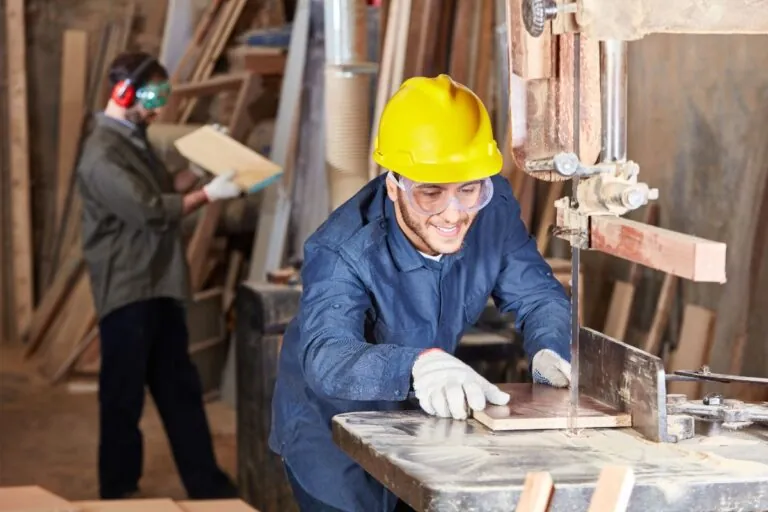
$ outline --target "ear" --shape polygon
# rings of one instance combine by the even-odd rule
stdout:
[[[385,182],[387,190],[387,194],[390,200],[397,204],[398,191],[399,189],[396,183],[395,184],[391,178],[385,177]]]

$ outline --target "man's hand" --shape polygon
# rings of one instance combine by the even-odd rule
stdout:
[[[532,362],[532,370],[534,382],[550,385],[556,387],[566,387],[570,384],[571,364],[563,359],[553,351],[549,349],[543,349],[534,355]]]
[[[204,192],[209,201],[213,202],[214,201],[238,197],[241,193],[240,187],[232,181],[235,174],[235,170],[230,170],[230,171],[215,177],[212,181],[203,187]]]
[[[422,353],[416,360],[412,370],[414,391],[422,409],[429,414],[447,418],[467,419],[467,411],[464,401],[474,410],[483,410],[486,406],[486,401],[498,405],[504,405],[509,401],[510,396],[475,372],[472,368],[453,356],[439,349],[431,349]]]

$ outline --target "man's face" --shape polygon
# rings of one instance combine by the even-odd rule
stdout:
[[[431,255],[456,253],[460,250],[469,228],[477,215],[477,211],[470,213],[457,209],[455,204],[451,203],[441,212],[430,215],[416,209],[409,198],[408,193],[400,188],[392,180],[386,179],[388,197],[394,202],[398,224],[412,244],[420,251]],[[411,196],[424,205],[436,197],[467,197],[476,193],[480,186],[478,181],[466,183],[442,184],[415,184]]]

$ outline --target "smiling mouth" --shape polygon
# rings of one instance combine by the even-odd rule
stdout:
[[[459,224],[447,227],[443,226],[438,226],[432,225],[440,236],[448,238],[452,238],[458,235],[460,231],[460,226]]]

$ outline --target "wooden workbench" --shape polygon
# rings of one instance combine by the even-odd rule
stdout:
[[[335,442],[373,476],[418,511],[480,510],[487,512],[514,510],[523,488],[526,472],[549,471],[555,483],[550,512],[587,510],[601,468],[606,465],[625,465],[634,469],[636,480],[628,511],[661,511],[768,510],[768,430],[746,430],[727,436],[697,437],[675,444],[649,442],[631,429],[587,430],[579,437],[570,437],[565,431],[491,432],[474,420],[458,421],[430,417],[419,411],[402,412],[364,412],[339,415],[332,421]]]

